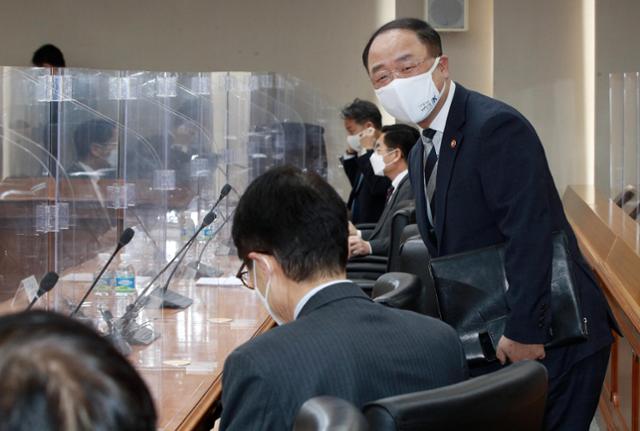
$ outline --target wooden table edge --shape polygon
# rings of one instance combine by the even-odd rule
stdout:
[[[195,429],[204,419],[211,410],[215,402],[219,401],[222,393],[222,371],[214,379],[209,387],[202,397],[198,401],[182,421],[177,425],[176,430],[187,431]],[[275,326],[275,323],[271,317],[267,317],[251,336],[252,339]]]

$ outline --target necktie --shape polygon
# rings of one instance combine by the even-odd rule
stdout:
[[[422,131],[423,136],[423,140],[425,144],[425,153],[427,154],[426,161],[424,165],[424,177],[426,198],[429,204],[430,220],[433,226],[433,221],[435,214],[435,200],[434,198],[435,194],[437,171],[437,165],[438,159],[433,141],[436,131],[432,129],[426,129]]]
[[[392,186],[390,186],[387,191],[386,197],[386,201],[387,203],[390,199],[394,191],[394,187]]]

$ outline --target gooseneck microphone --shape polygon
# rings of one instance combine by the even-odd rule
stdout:
[[[200,251],[196,260],[189,263],[188,266],[196,270],[196,277],[203,276],[211,277],[223,275],[219,271],[214,268],[207,265],[201,263],[205,251],[215,235],[211,235],[202,247]],[[214,209],[233,189],[231,185],[227,183],[222,188],[218,199],[214,206]]]
[[[135,234],[135,231],[131,228],[126,228],[122,233],[120,237],[117,245],[115,249],[108,260],[94,280],[90,287],[87,291],[74,310],[70,315],[71,318],[77,314],[81,307],[97,284],[100,279],[114,258],[117,254],[123,247],[129,243]]]
[[[59,278],[58,274],[52,271],[47,273],[40,281],[39,288],[35,296],[29,305],[27,306],[26,311],[30,310],[34,305],[38,299],[51,290],[56,284]]]
[[[138,296],[138,299],[142,297],[164,272],[175,262],[178,257],[182,255],[195,239],[200,232],[214,221],[217,216],[216,215],[213,209],[205,215],[201,224],[194,234],[190,238],[180,249],[174,256],[153,278],[141,292]]]

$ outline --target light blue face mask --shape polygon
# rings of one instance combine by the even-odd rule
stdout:
[[[253,277],[253,281],[254,291],[260,299],[264,305],[269,314],[273,319],[279,326],[284,325],[282,324],[287,323],[277,315],[272,309],[269,303],[268,298],[271,286],[271,276],[269,276],[265,290],[264,297],[258,288],[257,277],[256,265],[254,262]],[[268,262],[265,262],[267,266],[270,274],[271,272],[271,268]]]

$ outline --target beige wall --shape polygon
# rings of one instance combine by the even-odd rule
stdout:
[[[19,2],[3,1],[0,7],[0,37],[5,43],[0,55],[0,65],[28,65],[32,51],[45,41],[55,43],[63,49],[69,65],[77,67],[190,71],[239,70],[288,72],[318,86],[331,101],[338,104],[356,96],[371,96],[371,91],[358,57],[365,41],[376,25],[378,14],[375,1],[365,0],[270,0],[266,1],[244,0],[112,0],[108,1],[86,0],[23,0]]]
[[[640,71],[640,56],[637,45],[640,40],[640,27],[637,22],[640,17],[640,2],[636,0],[596,0],[596,63],[595,120],[596,135],[595,146],[595,175],[596,183],[602,190],[608,190],[609,174],[609,74],[613,72],[631,72]]]
[[[487,95],[492,95],[493,91],[493,0],[469,0],[469,30],[464,32],[442,32],[441,36],[444,53],[450,57],[449,63],[454,80],[468,88],[473,89]],[[425,0],[396,0],[396,17],[417,17],[425,20]]]
[[[582,12],[583,0],[494,0],[494,95],[518,109],[530,120],[542,140],[556,185],[561,194],[568,184],[590,183],[585,128],[585,80],[583,62],[583,33]]]
[[[93,0],[24,0],[0,2],[0,37],[5,42],[0,53],[0,65],[28,65],[32,51],[43,42],[51,42],[63,47],[70,65],[95,68],[173,70],[256,70],[289,72],[313,85],[337,108],[357,96],[376,100],[360,63],[360,52],[367,38],[378,25],[396,16],[424,17],[424,0],[181,0],[112,0],[108,2]],[[449,55],[453,78],[469,88],[497,97],[513,105],[532,121],[543,141],[558,188],[562,190],[567,184],[589,182],[589,150],[585,143],[587,127],[585,121],[584,30],[581,18],[584,2],[596,1],[596,69],[596,181],[601,184],[608,176],[606,77],[611,70],[640,70],[640,56],[629,53],[640,32],[634,20],[640,15],[640,1],[631,0],[469,0],[470,18],[468,33],[442,33],[445,52]],[[339,153],[344,143],[338,139],[329,146],[330,153]]]

